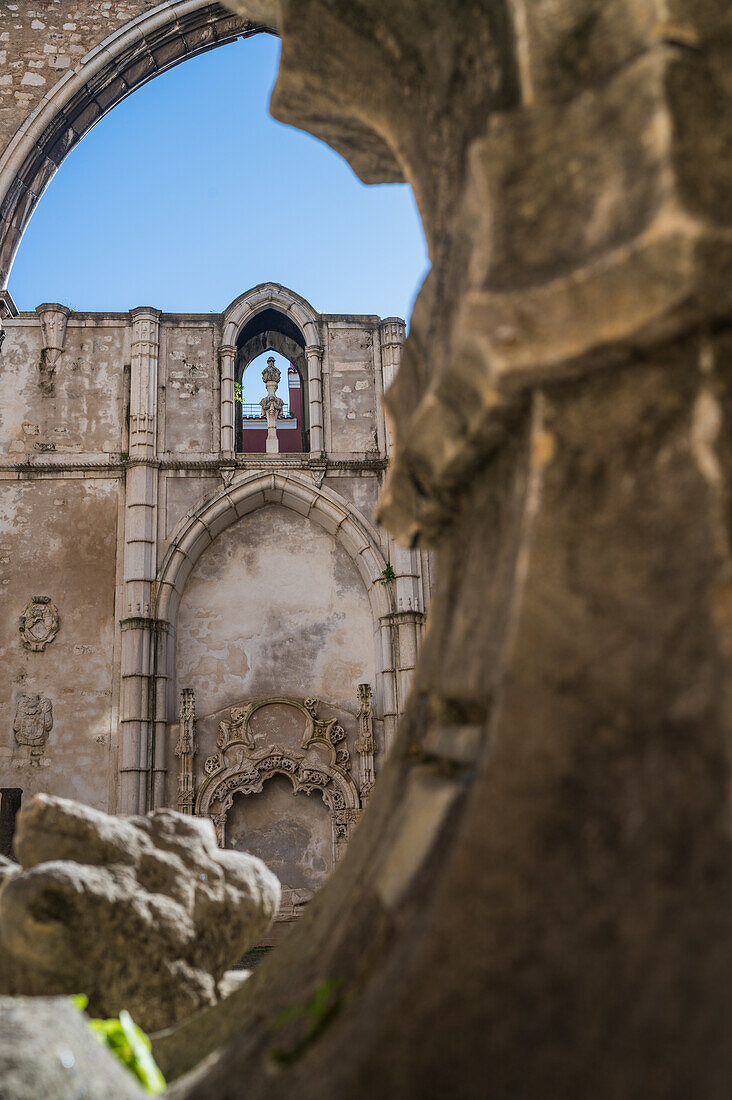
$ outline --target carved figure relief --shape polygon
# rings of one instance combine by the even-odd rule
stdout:
[[[372,691],[370,683],[360,683],[358,687],[359,708],[357,714],[359,722],[359,737],[356,743],[356,748],[360,758],[360,790],[362,802],[366,802],[374,783],[374,764],[375,744],[373,730],[373,718]]]
[[[60,623],[58,610],[49,596],[34,596],[25,608],[19,619],[19,628],[22,642],[26,649],[37,652],[42,652],[48,644],[54,640],[58,631]]]
[[[24,694],[18,698],[13,729],[17,744],[30,750],[31,764],[39,764],[44,748],[53,725],[52,701],[38,694]]]

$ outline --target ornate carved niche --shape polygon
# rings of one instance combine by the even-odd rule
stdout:
[[[197,815],[210,817],[214,824],[220,846],[225,845],[227,813],[236,794],[248,795],[261,792],[266,781],[275,775],[284,775],[291,781],[294,793],[317,794],[322,798],[331,815],[334,862],[339,858],[361,813],[361,798],[351,773],[351,763],[345,732],[335,718],[320,720],[318,699],[310,698],[302,701],[284,697],[271,697],[230,709],[229,718],[220,723],[217,741],[217,751],[206,759],[204,766],[205,777],[196,796],[195,811]],[[266,708],[290,708],[299,719],[299,744],[281,744],[275,740],[266,720]]]
[[[58,610],[49,596],[34,596],[26,606],[19,618],[19,629],[22,642],[26,649],[36,652],[42,652],[55,638],[59,628],[60,622]]]
[[[31,765],[39,766],[42,762],[43,752],[53,725],[52,701],[39,694],[29,694],[23,693],[18,698],[13,728],[16,743],[19,748],[26,750]]]

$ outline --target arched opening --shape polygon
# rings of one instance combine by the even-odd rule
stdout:
[[[320,794],[315,792],[311,795],[294,791],[291,779],[281,774],[273,774],[261,791],[247,795],[236,793],[227,815],[225,847],[249,852],[260,857],[277,875],[283,887],[283,895],[280,910],[281,919],[287,920],[298,915],[298,911],[321,887],[334,865],[335,858],[331,815]]]
[[[307,392],[307,364],[304,335],[296,323],[279,309],[265,308],[244,324],[238,336],[235,372],[235,451],[247,453],[265,453],[266,421],[258,400],[266,393],[261,384],[261,373],[268,361],[268,353],[276,352],[280,358],[274,362],[282,377],[278,389],[280,398],[286,403],[277,426],[279,450],[284,453],[299,453],[310,449],[309,415],[308,402],[304,399]]]

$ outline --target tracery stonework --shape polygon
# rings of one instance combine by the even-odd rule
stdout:
[[[277,775],[286,776],[291,785],[293,796],[314,795],[322,800],[331,818],[331,852],[327,860],[330,867],[340,858],[359,819],[364,801],[371,789],[368,784],[360,790],[352,777],[348,733],[337,717],[321,716],[324,705],[314,696],[299,700],[278,695],[231,707],[218,724],[216,751],[206,758],[195,799],[195,814],[209,816],[214,824],[219,845],[223,847],[229,843],[228,818],[235,796],[266,796],[268,781]],[[285,885],[280,920],[291,920],[312,895],[312,891]],[[359,698],[371,695],[370,684],[359,686]],[[186,692],[187,713],[194,713],[192,693]],[[179,786],[183,782],[185,757],[181,755]],[[352,733],[354,749],[360,744]],[[246,801],[242,806],[246,820]],[[297,818],[297,804],[292,811]]]

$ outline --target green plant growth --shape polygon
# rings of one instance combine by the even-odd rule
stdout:
[[[129,455],[127,451],[121,451],[120,454],[120,458],[122,462],[124,462],[128,461],[129,457]]]
[[[141,1083],[146,1092],[155,1095],[162,1093],[166,1086],[165,1080],[153,1058],[149,1038],[133,1021],[129,1013],[123,1010],[118,1018],[102,1019],[89,1018],[87,1022],[89,1027],[97,1037],[125,1066]],[[82,1011],[86,1009],[89,1000],[84,994],[72,997],[72,1003]]]
[[[396,576],[394,569],[390,562],[386,564],[386,566],[381,575],[382,582],[386,584],[395,580]]]
[[[282,1066],[287,1066],[295,1062],[320,1035],[334,1017],[340,1007],[341,1001],[338,991],[341,981],[325,980],[318,985],[311,999],[303,1005],[291,1007],[280,1012],[274,1019],[274,1026],[278,1028],[299,1020],[306,1021],[308,1025],[301,1036],[292,1046],[273,1048],[270,1053],[273,1061]]]
[[[242,382],[234,382],[234,398],[236,402],[242,403]]]

